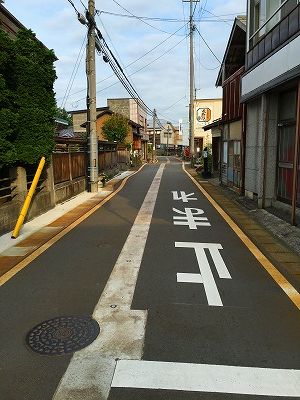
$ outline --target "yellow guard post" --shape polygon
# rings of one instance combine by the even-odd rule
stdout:
[[[45,157],[42,157],[40,161],[39,165],[37,169],[33,180],[24,203],[13,232],[11,238],[17,238],[19,234],[19,232],[26,216],[34,193],[40,177],[42,171],[45,164]]]

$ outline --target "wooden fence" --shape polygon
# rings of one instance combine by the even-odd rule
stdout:
[[[87,144],[86,140],[82,139],[67,139],[57,138],[55,150],[52,155],[53,172],[54,184],[58,184],[86,177],[88,161]],[[115,168],[119,164],[129,164],[129,151],[124,147],[117,147],[117,143],[99,142],[98,149],[99,174],[107,170]],[[11,201],[15,195],[16,187],[15,181],[16,177],[12,178],[11,174],[12,168],[0,168],[0,205]],[[36,170],[36,166],[25,166],[27,189],[28,190],[33,179]],[[46,176],[46,169],[42,174],[37,187],[37,191],[41,191],[44,187]]]
[[[53,170],[54,178],[54,183],[57,184],[70,181],[79,178],[86,177],[87,175],[88,156],[87,149],[87,141],[80,139],[57,139],[56,148],[52,155]],[[100,174],[106,171],[117,167],[119,163],[125,164],[129,164],[129,152],[125,147],[117,148],[117,143],[110,143],[102,141],[98,141],[98,158],[99,172]]]
[[[87,166],[87,162],[86,141],[81,139],[58,139],[57,141],[55,150],[52,155],[54,182],[56,184],[65,182],[84,177],[86,176]]]

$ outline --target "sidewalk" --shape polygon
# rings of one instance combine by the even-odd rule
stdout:
[[[107,182],[105,188],[99,188],[98,194],[85,192],[57,206],[53,209],[25,224],[21,229],[21,233],[17,239],[11,239],[11,232],[5,234],[0,237],[0,287],[12,276],[19,271],[13,269],[30,256],[33,260],[38,254],[38,249],[49,242],[48,247],[65,234],[67,229],[71,230],[71,225],[73,224],[86,214],[90,212],[109,196],[125,178],[130,176],[136,171],[125,171]]]
[[[207,192],[224,210],[234,221],[249,237],[253,242],[274,264],[284,275],[288,275],[290,281],[300,288],[300,229],[267,212],[266,210],[256,208],[253,202],[241,197],[230,189],[219,186],[215,179],[205,181],[192,169],[186,165],[186,169],[201,185]]]

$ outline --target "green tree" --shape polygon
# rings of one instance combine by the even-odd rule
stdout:
[[[119,114],[114,114],[104,123],[103,128],[103,134],[106,139],[111,142],[116,141],[114,142],[121,143],[125,143],[125,140],[129,131],[128,119],[123,116]]]
[[[12,39],[0,30],[0,108],[1,112],[0,137],[0,166],[15,164],[36,164],[42,156],[48,157],[52,152],[54,145],[54,118],[56,107],[53,86],[56,76],[53,64],[56,59],[53,51],[48,49],[37,39],[32,31],[24,29],[18,32],[16,39]]]
[[[56,108],[55,117],[63,119],[67,121],[68,121],[69,125],[72,125],[72,116],[69,114],[68,113],[65,108],[57,107]]]

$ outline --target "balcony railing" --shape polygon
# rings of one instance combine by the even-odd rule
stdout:
[[[290,3],[290,0],[286,0],[281,5],[266,21],[259,29],[250,36],[249,41],[249,50],[246,57],[246,70],[247,70],[254,66],[269,55],[276,51],[290,39],[300,33],[300,4],[296,5],[294,3]],[[280,12],[280,21],[270,29],[268,29],[268,24],[271,24],[274,19],[279,17]]]

